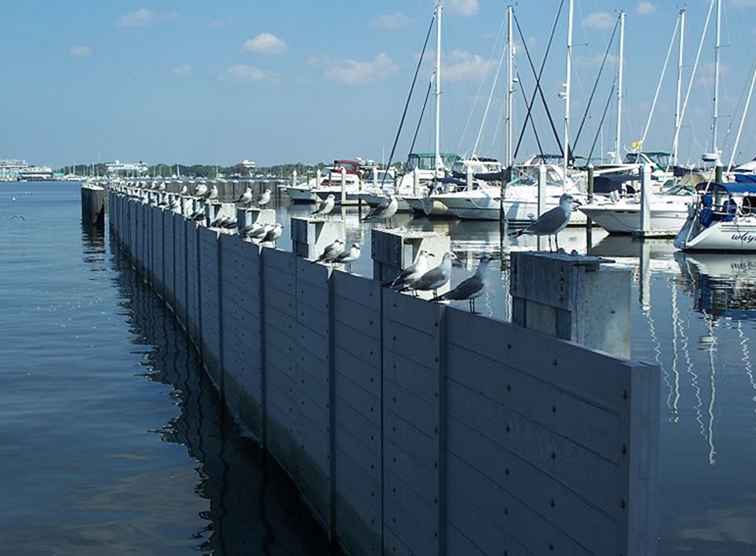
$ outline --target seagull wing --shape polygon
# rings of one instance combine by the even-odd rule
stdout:
[[[449,281],[449,277],[442,267],[435,267],[424,274],[416,281],[412,284],[411,288],[417,290],[431,290],[438,289]]]
[[[563,227],[569,218],[561,207],[558,206],[546,212],[524,230],[522,234],[535,235],[550,235],[555,233]]]
[[[468,300],[480,294],[484,287],[484,283],[480,277],[476,275],[468,278],[459,284],[454,289],[440,296],[435,300]]]

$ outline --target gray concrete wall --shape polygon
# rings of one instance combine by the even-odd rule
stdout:
[[[655,503],[659,416],[659,368],[612,357],[545,334],[380,288],[379,282],[330,269],[283,251],[258,247],[234,235],[220,234],[170,213],[151,219],[163,210],[119,197],[113,235],[157,278],[153,280],[200,351],[208,373],[243,430],[258,440],[293,478],[317,519],[350,554],[517,554],[646,555],[655,553]],[[144,242],[147,234],[162,234],[162,242]]]

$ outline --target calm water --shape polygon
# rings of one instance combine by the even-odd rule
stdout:
[[[290,485],[226,419],[187,342],[159,300],[138,281],[104,237],[81,232],[79,194],[76,184],[0,184],[0,428],[0,553],[24,554],[181,553],[324,554],[327,545]],[[752,361],[756,332],[756,257],[720,255],[681,257],[666,240],[640,244],[594,232],[595,252],[633,270],[633,357],[658,362],[662,368],[662,413],[660,479],[661,555],[756,555],[756,382]],[[499,236],[497,223],[452,223],[415,220],[404,225],[449,233],[462,265],[456,268],[454,282],[470,273],[482,251],[499,253]],[[509,318],[508,275],[493,264],[488,275],[489,290],[478,309],[497,318]],[[370,276],[369,230],[358,227],[356,213],[347,217],[347,236],[363,245],[363,260],[353,270]],[[569,229],[559,238],[562,246],[585,250],[584,232]],[[309,208],[293,207],[279,212],[307,212]]]

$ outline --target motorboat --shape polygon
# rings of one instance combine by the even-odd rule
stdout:
[[[729,182],[727,183],[706,183],[698,186],[699,200],[690,206],[687,220],[675,239],[675,247],[687,251],[733,251],[756,252],[756,183],[744,182]]]
[[[613,234],[629,234],[639,232],[641,228],[641,199],[639,193],[621,196],[616,190],[610,194],[596,196],[592,202],[579,207],[580,211],[590,218],[596,224]],[[649,210],[650,220],[648,228],[658,233],[667,233],[671,235],[676,235],[686,221],[690,204],[695,202],[696,198],[695,192],[684,185],[676,184],[656,192],[650,187],[649,194]]]
[[[507,183],[504,189],[504,200],[501,199],[501,187],[477,180],[473,181],[473,186],[463,190],[432,195],[433,199],[447,207],[448,213],[461,219],[482,220],[500,220],[502,213],[509,223],[517,225],[530,223],[538,217],[538,174],[540,166],[524,165],[514,169],[513,179]],[[543,211],[547,211],[557,206],[561,195],[567,191],[581,201],[586,198],[570,177],[566,177],[561,167],[554,164],[544,165],[546,183],[544,188]],[[573,211],[570,222],[572,226],[586,223],[585,216],[578,211]]]
[[[332,166],[326,168],[325,173],[318,178],[313,178],[302,184],[295,184],[285,188],[286,193],[293,202],[313,203],[327,198],[330,193],[336,196],[337,202],[341,201],[342,182],[348,200],[357,200],[352,197],[361,191],[363,174],[362,162],[355,160],[335,160]]]

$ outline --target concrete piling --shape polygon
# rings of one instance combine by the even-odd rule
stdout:
[[[304,218],[296,217],[291,219],[291,236],[293,253],[300,257],[307,259],[314,259],[320,256],[326,247],[338,239],[345,239],[345,228],[343,220],[329,220],[314,218]]]

